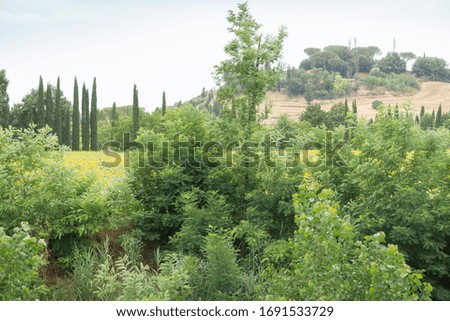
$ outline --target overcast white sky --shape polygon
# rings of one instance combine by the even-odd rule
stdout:
[[[236,4],[243,1],[169,0],[164,1],[138,0],[0,0],[0,69],[5,69],[10,82],[9,91],[11,103],[19,102],[23,96],[38,84],[40,74],[46,82],[56,83],[56,78],[60,75],[62,88],[67,98],[72,101],[73,89],[73,79],[77,75],[80,87],[84,81],[90,89],[93,77],[97,77],[99,107],[110,106],[115,100],[119,106],[131,104],[133,83],[138,84],[140,104],[150,111],[161,104],[162,91],[166,90],[169,105],[180,100],[187,100],[200,93],[203,87],[211,88],[215,85],[212,78],[213,66],[225,58],[223,48],[228,39],[226,18],[228,10],[236,10]],[[284,60],[286,64],[297,66],[304,57],[303,49],[309,47],[322,47],[332,44],[348,45],[348,40],[356,38],[358,46],[374,45],[380,47],[384,54],[392,49],[394,36],[397,44],[397,51],[411,51],[418,55],[439,56],[450,62],[450,19],[450,0],[411,0],[407,1],[385,0],[374,1],[364,0],[249,0],[250,10],[258,22],[263,24],[265,33],[275,33],[280,25],[287,25],[289,35],[284,45]]]

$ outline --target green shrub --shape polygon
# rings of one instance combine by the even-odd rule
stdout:
[[[195,187],[192,191],[183,193],[181,201],[183,205],[182,209],[183,215],[181,230],[175,234],[171,241],[179,251],[184,252],[198,253],[202,247],[204,235],[206,236],[208,227],[223,228],[228,228],[231,226],[230,213],[230,207],[226,202],[224,197],[215,192],[204,192]]]
[[[91,177],[82,177],[73,170],[63,165],[63,155],[57,148],[57,137],[50,134],[50,128],[41,128],[37,133],[34,129],[14,130],[0,130],[0,223],[8,232],[22,221],[29,221],[31,233],[47,241],[49,248],[60,256],[67,258],[71,256],[76,244],[82,242],[87,237],[92,236],[103,227],[107,226],[112,212],[107,205],[108,192]]]
[[[228,236],[220,233],[210,232],[205,238],[205,244],[203,249],[205,260],[200,269],[200,274],[202,277],[200,284],[195,284],[198,297],[195,299],[208,300],[229,300],[236,299],[241,286],[241,271],[236,259],[236,253]]]
[[[450,177],[448,173],[450,162],[448,155],[450,137],[448,130],[436,131],[424,131],[415,126],[412,116],[395,118],[381,109],[376,119],[371,126],[358,128],[355,134],[354,148],[360,150],[360,156],[350,165],[339,187],[341,198],[346,206],[348,214],[357,222],[358,230],[365,234],[372,234],[381,230],[385,232],[387,241],[396,244],[405,256],[408,263],[413,267],[424,271],[424,275],[435,289],[448,289],[449,280],[450,200]],[[448,292],[446,296],[436,297],[442,300],[449,300]],[[441,294],[446,292],[439,290]]]
[[[36,300],[42,298],[47,291],[46,286],[42,284],[42,281],[39,276],[39,270],[45,263],[41,253],[45,248],[45,242],[30,236],[29,232],[30,230],[28,224],[22,224],[21,228],[15,228],[12,236],[8,236],[2,227],[0,227],[0,301],[11,300]]]
[[[385,74],[383,73],[375,75],[371,73],[371,74],[359,80],[361,84],[366,86],[369,89],[374,90],[378,89],[382,89],[394,92],[398,92],[402,93],[409,92],[412,90],[421,88],[417,80],[413,75],[407,74],[397,74],[393,73],[389,74]]]
[[[300,187],[299,193],[293,196],[297,213],[296,222],[298,229],[290,240],[273,243],[277,250],[271,250],[272,246],[268,246],[266,261],[269,262],[261,273],[262,283],[262,299],[276,300],[428,300],[432,286],[421,281],[422,275],[412,271],[394,245],[384,246],[384,233],[378,233],[360,240],[348,216],[342,216],[330,189],[323,189],[315,182],[310,180]]]

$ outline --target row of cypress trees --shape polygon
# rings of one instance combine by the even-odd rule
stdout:
[[[40,76],[37,90],[33,90],[25,97],[28,97],[27,103],[18,108],[22,108],[22,117],[18,126],[21,128],[27,127],[33,122],[38,130],[48,125],[52,129],[54,134],[57,135],[59,143],[70,147],[76,151],[81,150],[85,151],[92,150],[98,150],[98,119],[97,96],[97,88],[96,77],[93,81],[91,96],[88,87],[83,83],[80,95],[78,82],[76,76],[74,81],[73,100],[71,104],[65,97],[61,89],[60,78],[58,76],[56,88],[49,82],[45,88],[42,76]],[[0,126],[6,128],[14,122],[10,118],[9,99],[7,88],[9,83],[4,70],[0,70]],[[133,122],[132,131],[133,137],[136,137],[139,127],[140,112],[137,86],[134,84],[133,93],[133,105],[132,114]],[[116,125],[118,118],[116,114],[116,106],[114,102],[112,110],[111,124],[112,128]],[[165,93],[163,93],[163,113],[165,113],[166,106],[165,101]],[[19,119],[16,115],[15,119]]]
[[[444,126],[444,117],[442,109],[442,105],[440,104],[437,111],[437,114],[433,108],[431,115],[430,113],[426,113],[425,110],[424,106],[421,107],[420,114],[415,118],[416,123],[420,125],[422,129],[429,129],[438,128]]]
[[[94,78],[92,90],[91,102],[89,105],[89,92],[84,83],[82,89],[82,111],[80,119],[79,92],[77,78],[75,78],[74,85],[74,93],[72,111],[72,117],[70,117],[70,106],[67,106],[67,111],[62,110],[61,101],[62,93],[60,87],[60,78],[58,77],[55,95],[55,99],[53,100],[52,86],[48,84],[45,93],[42,77],[41,75],[39,82],[36,113],[36,124],[37,128],[41,128],[47,125],[53,129],[53,132],[57,135],[59,143],[72,147],[72,150],[80,150],[80,123],[81,125],[81,134],[82,150],[98,150],[97,135],[97,103],[96,78]],[[63,112],[67,115],[63,120],[62,116]]]
[[[44,92],[44,86],[42,76],[40,76],[37,97],[37,105],[35,111],[35,115],[30,114],[30,122],[35,122],[38,129],[47,125],[52,128],[54,133],[57,135],[59,143],[70,146],[70,106],[65,106],[62,102],[62,96],[63,96],[60,85],[60,79],[58,76],[55,92],[53,92],[54,86],[53,88],[49,82]]]
[[[80,150],[80,148],[85,151],[98,149],[97,129],[97,99],[96,78],[94,78],[91,99],[89,104],[89,92],[85,84],[83,84],[82,91],[81,117],[80,118],[79,91],[77,79],[75,77],[74,86],[74,93],[72,111],[72,122],[70,118],[70,105],[66,111],[67,117],[62,118],[63,112],[61,102],[62,93],[60,87],[60,78],[58,77],[55,95],[55,99],[53,99],[52,85],[49,83],[45,92],[42,77],[40,75],[37,99],[36,114],[36,124],[37,128],[41,128],[47,125],[52,128],[54,133],[57,135],[59,143],[72,147],[72,150]],[[80,144],[80,124],[81,126],[81,147]],[[72,128],[70,135],[70,123],[72,123]],[[62,124],[63,120],[66,123]]]

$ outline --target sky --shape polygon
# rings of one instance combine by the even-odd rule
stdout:
[[[0,0],[0,70],[4,68],[10,82],[8,90],[11,104],[18,103],[32,88],[36,88],[41,74],[45,82],[56,84],[56,78],[60,76],[62,89],[67,99],[72,100],[74,77],[91,89],[94,76],[97,80],[98,104],[100,108],[111,106],[114,101],[119,106],[132,104],[133,84],[138,86],[140,105],[150,111],[161,105],[162,92],[166,91],[168,104],[187,100],[201,93],[203,87],[209,89],[214,87],[213,73],[215,65],[227,58],[222,49],[229,40],[226,17],[229,10],[237,11],[237,3],[244,1],[196,0],[126,0]],[[266,34],[275,34],[281,25],[286,25],[289,35],[284,44],[283,63],[297,67],[305,56],[303,49],[310,47],[323,47],[333,44],[348,46],[349,40],[353,43],[355,38],[358,46],[377,45],[384,54],[393,50],[394,37],[397,52],[410,51],[417,55],[438,56],[450,62],[450,46],[448,42],[450,31],[450,0],[411,0],[407,1],[385,0],[248,0],[249,8],[255,19],[263,25],[262,32]]]

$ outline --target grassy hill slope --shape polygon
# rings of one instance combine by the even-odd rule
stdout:
[[[319,103],[324,110],[329,110],[335,104],[343,101],[347,98],[350,104],[352,100],[357,100],[358,114],[367,118],[371,118],[375,117],[376,112],[372,107],[373,100],[380,100],[386,105],[392,105],[399,104],[399,106],[409,103],[410,107],[414,114],[419,114],[422,104],[428,113],[435,109],[436,111],[441,103],[444,110],[448,111],[450,107],[450,83],[438,82],[421,82],[421,89],[410,94],[401,94],[385,92],[376,92],[368,90],[364,88],[360,88],[357,93],[353,93],[346,97],[326,100],[314,100],[313,103]],[[267,95],[267,101],[272,101],[272,112],[268,119],[263,122],[270,124],[274,123],[279,116],[284,113],[293,119],[297,119],[308,105],[303,96],[295,97],[290,97],[286,94],[281,92],[269,92]]]

